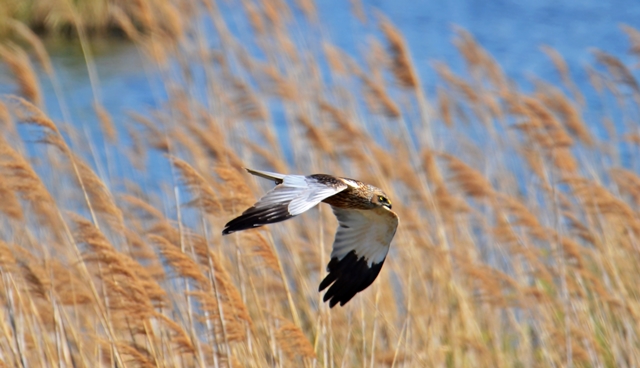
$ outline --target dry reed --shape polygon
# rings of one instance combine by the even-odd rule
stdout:
[[[387,49],[371,41],[364,66],[320,36],[312,42],[299,42],[293,10],[286,1],[241,1],[264,59],[255,57],[234,34],[214,1],[202,3],[221,38],[213,50],[203,29],[209,22],[191,21],[196,7],[188,2],[140,0],[131,4],[118,3],[106,13],[149,59],[147,72],[160,74],[169,99],[155,108],[130,112],[128,128],[101,104],[94,107],[104,138],[105,158],[71,128],[60,129],[40,106],[43,99],[28,56],[13,46],[1,46],[0,55],[13,71],[22,97],[6,96],[0,106],[0,331],[0,350],[6,366],[250,366],[408,366],[636,366],[640,359],[637,347],[640,334],[638,223],[640,183],[635,156],[640,141],[636,127],[618,121],[636,116],[638,86],[635,69],[611,55],[596,51],[597,66],[588,66],[590,81],[606,107],[610,94],[624,103],[600,112],[611,141],[597,135],[590,109],[570,77],[572,72],[558,51],[543,48],[560,74],[561,86],[535,80],[535,91],[526,93],[507,80],[498,63],[466,32],[458,29],[455,43],[467,66],[468,76],[456,75],[445,62],[434,65],[439,79],[433,82],[442,127],[425,122],[431,114],[410,50],[399,31],[387,19],[379,22]],[[270,184],[247,175],[242,166],[297,173],[327,172],[361,179],[385,189],[402,221],[377,281],[342,308],[328,310],[316,288],[324,275],[337,222],[327,205],[286,222],[221,238],[222,225],[254,203]],[[28,44],[49,78],[56,78],[40,40],[20,23],[11,25]],[[332,78],[324,78],[309,44],[324,52]],[[310,1],[296,1],[296,7],[314,22],[322,16]],[[634,53],[638,50],[637,31],[625,26]],[[366,22],[364,6],[354,1],[354,11]],[[180,70],[167,71],[165,60],[175,60]],[[432,143],[423,136],[445,133]],[[124,128],[134,141],[128,146]]]
[[[0,45],[0,59],[8,66],[11,71],[11,73],[15,78],[19,88],[20,94],[37,105],[42,104],[42,96],[37,75],[27,54],[23,49],[16,45]]]

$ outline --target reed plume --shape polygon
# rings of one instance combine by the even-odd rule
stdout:
[[[640,93],[640,86],[635,78],[628,68],[618,59],[614,56],[599,50],[594,50],[594,54],[598,62],[605,66],[607,70],[617,83],[628,86],[635,94]]]
[[[389,21],[382,19],[380,23],[380,27],[387,40],[389,48],[389,52],[392,56],[391,69],[398,84],[406,88],[417,90],[419,83],[417,75],[409,54],[409,50],[401,34]]]
[[[313,347],[309,341],[298,327],[289,321],[281,321],[282,325],[276,332],[276,339],[282,349],[288,357],[290,359],[294,361],[298,357],[305,359],[314,359],[316,356]]]
[[[42,224],[54,225],[53,230],[58,223],[56,213],[57,207],[54,199],[51,195],[38,175],[28,161],[17,151],[10,146],[4,139],[0,137],[0,173],[2,173],[3,183],[5,190],[14,194],[7,196],[3,206],[8,212],[18,215],[20,210],[15,201],[15,193],[19,194],[20,198],[28,202],[32,207],[36,215]]]
[[[441,155],[441,157],[448,162],[448,167],[452,174],[451,180],[456,183],[465,194],[471,197],[482,198],[486,198],[490,199],[494,196],[494,192],[491,183],[480,173],[453,156],[446,154]]]
[[[37,75],[27,54],[23,49],[16,45],[0,45],[0,58],[9,68],[12,74],[16,79],[21,95],[36,105],[42,105],[42,96]]]
[[[0,57],[10,68],[21,96],[4,96],[0,105],[0,301],[0,350],[6,366],[165,366],[169,367],[374,366],[633,366],[640,358],[637,347],[640,330],[638,255],[640,184],[636,159],[640,136],[634,123],[638,97],[637,68],[618,56],[595,51],[595,64],[585,67],[594,91],[580,90],[571,78],[573,71],[559,50],[543,48],[559,75],[559,82],[545,82],[534,76],[531,90],[520,86],[470,33],[457,28],[454,42],[461,59],[425,65],[411,58],[412,51],[397,27],[384,17],[361,58],[332,44],[321,30],[308,37],[306,26],[323,28],[323,12],[309,1],[241,1],[245,11],[230,20],[228,10],[238,3],[139,0],[132,2],[88,3],[98,25],[117,28],[145,56],[144,70],[153,82],[153,106],[135,107],[123,120],[115,106],[95,103],[93,112],[102,132],[66,124],[81,120],[82,112],[70,108],[62,125],[43,108],[53,102],[40,91],[31,57],[54,84],[56,72],[39,37],[20,22],[5,23],[34,55],[28,55],[9,42],[2,45]],[[327,309],[317,288],[331,256],[336,220],[326,203],[294,220],[222,238],[221,226],[252,204],[272,184],[253,179],[242,167],[289,173],[331,173],[369,182],[386,190],[401,221],[378,279],[343,308]],[[71,25],[86,43],[97,31],[80,12],[82,4],[39,2],[37,12]],[[437,76],[425,91],[417,73],[432,66]],[[624,26],[633,53],[638,54],[637,30]],[[354,12],[366,22],[365,7],[353,1]],[[61,83],[55,97],[62,106],[67,93]],[[433,91],[437,109],[431,111],[426,96]],[[467,73],[454,73],[456,62],[466,63]]]
[[[194,192],[196,193],[195,197],[192,202],[197,204],[202,207],[205,212],[212,214],[217,214],[223,209],[215,193],[211,187],[201,175],[197,173],[197,171],[187,163],[177,158],[172,158],[172,162],[180,172],[183,180],[188,187]]]

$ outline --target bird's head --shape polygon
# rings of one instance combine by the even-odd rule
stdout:
[[[392,205],[387,194],[378,188],[372,187],[372,195],[370,198],[371,203],[377,206],[383,207],[390,210],[392,209]]]

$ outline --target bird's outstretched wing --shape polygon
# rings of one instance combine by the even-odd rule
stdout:
[[[344,305],[359,292],[367,288],[375,279],[379,273],[388,252],[391,240],[395,234],[398,224],[398,216],[392,211],[381,206],[370,210],[350,209],[332,207],[339,222],[339,227],[336,234],[330,261],[327,268],[328,274],[319,286],[319,292],[329,287],[322,300],[329,302],[331,308],[338,303]]]
[[[322,180],[317,176],[286,175],[247,169],[252,174],[275,181],[278,185],[266,194],[250,208],[243,212],[241,216],[237,217],[226,224],[222,234],[226,235],[234,232],[253,228],[272,223],[283,221],[300,214],[308,210],[327,198],[346,189],[348,185],[339,180]]]

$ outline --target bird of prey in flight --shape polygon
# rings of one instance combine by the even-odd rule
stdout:
[[[274,181],[277,185],[251,207],[243,212],[240,216],[228,222],[222,232],[223,235],[286,220],[303,213],[321,202],[329,203],[339,223],[335,237],[330,261],[327,267],[328,274],[319,285],[319,291],[329,288],[322,299],[333,307],[339,302],[342,307],[359,292],[367,288],[375,279],[379,273],[388,252],[390,244],[398,225],[398,216],[392,210],[391,202],[381,189],[356,180],[323,174],[304,175],[287,175],[257,170],[245,169],[251,174]]]

